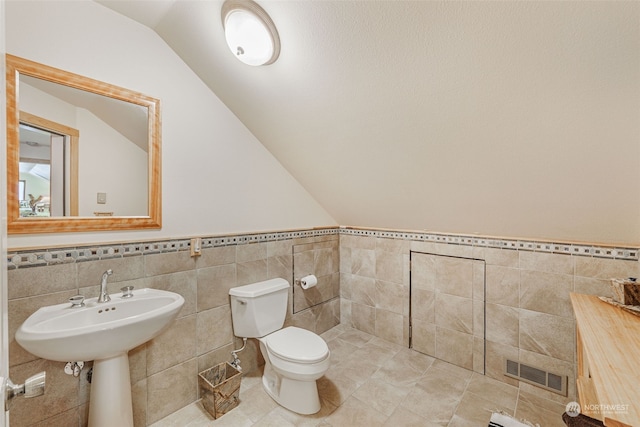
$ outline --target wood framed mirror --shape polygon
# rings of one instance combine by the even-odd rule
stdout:
[[[53,233],[161,228],[161,162],[160,101],[144,94],[7,54],[6,61],[7,135],[7,225],[9,234]]]

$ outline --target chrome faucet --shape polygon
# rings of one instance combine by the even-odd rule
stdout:
[[[112,275],[113,271],[109,269],[103,273],[101,283],[100,293],[97,302],[100,303],[109,302],[111,299],[107,292],[107,280],[108,276]]]

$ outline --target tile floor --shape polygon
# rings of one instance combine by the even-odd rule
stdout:
[[[564,427],[561,416],[565,409],[563,405],[520,391],[515,387],[402,347],[349,327],[338,325],[322,335],[331,350],[332,366],[318,384],[322,407],[319,413],[308,416],[299,415],[277,405],[262,388],[259,371],[242,379],[239,406],[215,421],[198,401],[155,423],[151,427],[250,426],[321,426],[325,427],[362,426],[415,426],[486,427],[493,410],[501,410],[544,427]]]

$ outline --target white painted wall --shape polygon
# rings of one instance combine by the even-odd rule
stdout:
[[[6,44],[8,53],[144,93],[161,100],[163,177],[163,226],[162,230],[118,232],[27,235],[13,235],[8,238],[9,248],[76,244],[128,240],[140,240],[236,232],[259,231],[332,225],[337,223],[276,160],[229,110],[153,31],[91,1],[16,1],[6,1]]]
[[[78,109],[77,114],[78,125],[81,130],[79,156],[79,187],[78,191],[80,216],[93,216],[95,211],[112,212],[118,216],[143,216],[148,214],[148,158],[146,152],[102,121],[88,110]],[[106,204],[97,204],[97,192],[106,193]]]

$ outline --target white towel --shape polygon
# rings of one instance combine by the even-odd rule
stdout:
[[[491,417],[489,424],[489,427],[529,427],[533,426],[532,424],[527,422],[526,424],[522,422],[517,420],[510,416],[502,413],[494,412]]]

